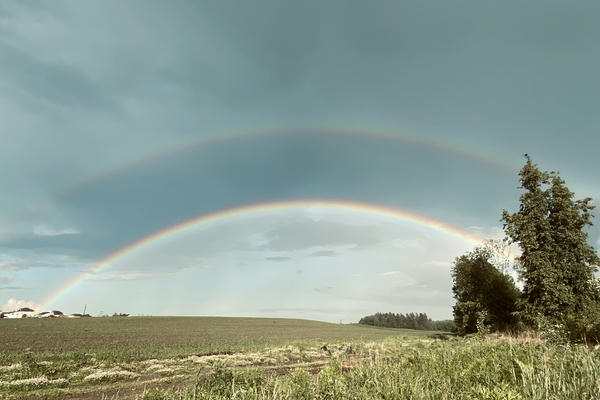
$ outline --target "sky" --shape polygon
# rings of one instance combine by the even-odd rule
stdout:
[[[96,315],[122,312],[137,315],[213,315],[304,318],[335,322],[356,322],[362,316],[378,312],[425,312],[434,319],[452,318],[451,270],[453,260],[476,245],[465,237],[502,238],[501,212],[518,210],[518,171],[527,152],[542,169],[558,171],[578,197],[600,198],[598,171],[600,67],[600,3],[593,1],[460,1],[300,2],[74,1],[5,1],[0,4],[0,140],[0,310],[28,305]],[[191,219],[246,206],[303,200],[302,206],[258,207],[177,230],[135,248],[132,244]],[[359,208],[327,206],[325,202],[353,202],[398,210],[398,215],[382,215]],[[423,218],[454,227],[462,236],[422,223]],[[589,243],[600,249],[600,229],[589,228]]]

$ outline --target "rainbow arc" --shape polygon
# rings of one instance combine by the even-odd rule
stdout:
[[[383,216],[413,223],[440,232],[444,233],[476,245],[485,244],[485,238],[454,225],[410,211],[384,206],[366,203],[335,200],[296,200],[292,201],[271,202],[247,205],[206,214],[166,228],[158,231],[128,245],[104,257],[61,285],[40,301],[39,309],[46,309],[91,275],[99,273],[105,268],[123,258],[147,248],[165,239],[203,225],[249,215],[279,210],[291,210],[315,208],[330,210],[338,210],[359,213],[376,216]],[[507,259],[507,256],[495,250],[500,255]]]

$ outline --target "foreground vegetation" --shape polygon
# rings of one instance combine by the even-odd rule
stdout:
[[[0,399],[30,398],[174,400],[191,399],[562,399],[595,399],[600,397],[600,349],[581,345],[550,344],[538,337],[515,339],[496,335],[459,337],[447,333],[333,324],[299,320],[232,318],[106,318],[71,320],[13,320],[0,322],[0,342],[6,345],[0,353]]]
[[[531,342],[493,337],[481,340],[453,338],[449,340],[414,338],[390,338],[380,344],[366,343],[359,347],[356,355],[341,354],[331,359],[325,367],[315,374],[300,368],[281,376],[270,376],[260,369],[228,368],[220,365],[199,375],[194,385],[181,390],[151,391],[144,394],[143,399],[247,399],[433,399],[513,400],[520,399],[597,399],[600,394],[600,351],[582,346],[566,346],[548,345],[538,341]]]

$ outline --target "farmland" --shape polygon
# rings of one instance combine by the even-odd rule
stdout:
[[[395,336],[417,335],[426,336],[429,332],[333,324],[313,321],[285,319],[196,317],[131,317],[125,318],[51,319],[0,320],[0,394],[14,398],[37,395],[62,397],[69,394],[91,399],[100,392],[120,389],[136,395],[147,386],[184,382],[195,376],[201,366],[219,362],[249,365],[259,364],[274,367],[308,362],[318,366],[330,358],[330,354],[322,350],[308,356],[298,349],[319,348],[328,343],[346,344],[379,341]]]
[[[515,339],[496,336],[465,339],[433,332],[378,328],[286,319],[231,318],[137,317],[133,318],[110,318],[0,321],[0,398],[135,399],[192,399],[196,398],[301,399],[389,398],[396,399],[595,399],[600,393],[600,350],[583,346],[547,344],[538,337]]]

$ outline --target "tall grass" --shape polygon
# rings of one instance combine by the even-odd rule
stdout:
[[[258,369],[236,370],[218,367],[208,374],[200,374],[194,386],[178,392],[148,392],[141,398],[145,400],[152,399],[380,399],[458,399],[497,400],[600,399],[600,351],[582,346],[562,346],[545,344],[502,341],[459,340],[455,341],[438,341],[420,348],[415,347],[405,348],[400,342],[378,357],[354,363],[338,359],[333,361],[315,376],[304,370],[297,370],[285,375],[267,377]]]

